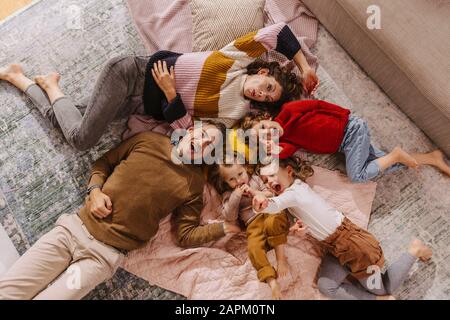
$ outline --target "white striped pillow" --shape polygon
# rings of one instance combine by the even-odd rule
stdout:
[[[220,49],[234,40],[250,32],[255,31],[264,27],[264,10],[265,0],[191,0],[190,4],[193,20],[193,52],[216,50]]]

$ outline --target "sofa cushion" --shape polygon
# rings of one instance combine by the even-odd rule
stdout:
[[[450,63],[450,19],[450,5],[444,1],[410,0],[338,0],[334,1],[320,0],[302,0],[338,41],[406,114],[437,144],[450,156]],[[381,29],[370,30],[366,23],[370,15],[367,11],[370,5],[379,5],[381,16]]]
[[[338,2],[366,32],[377,45],[383,49],[416,85],[418,89],[428,96],[430,100],[450,118],[450,91],[449,87],[450,81],[450,3],[444,4],[444,1],[404,0],[393,1],[389,0],[338,0]],[[369,30],[366,25],[368,16],[367,9],[371,5],[378,5],[381,10],[381,30]]]
[[[193,52],[213,50],[220,49],[237,38],[251,32],[259,29],[264,26],[264,8],[265,0],[190,0],[193,22]]]

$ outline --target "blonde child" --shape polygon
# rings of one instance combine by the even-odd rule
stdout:
[[[392,299],[391,295],[405,280],[414,262],[418,259],[424,261],[431,258],[432,251],[419,240],[415,239],[411,242],[408,252],[404,253],[399,259],[388,267],[385,273],[381,274],[380,270],[384,265],[384,255],[379,243],[372,234],[355,225],[340,212],[334,208],[310,188],[304,181],[305,163],[297,158],[288,158],[279,161],[279,165],[275,162],[268,166],[260,168],[261,178],[277,196],[270,198],[260,196],[252,201],[255,212],[274,213],[286,209],[298,219],[298,229],[304,232],[305,229],[327,249],[328,253],[323,260],[318,280],[318,286],[320,291],[327,296],[338,299]],[[352,284],[346,283],[345,280],[349,274],[359,281],[364,289]]]
[[[208,173],[208,180],[210,184],[214,186],[223,199],[221,210],[222,215],[227,222],[237,221],[239,219],[245,224],[248,243],[248,254],[253,266],[257,271],[258,279],[262,282],[266,282],[270,287],[272,291],[272,297],[275,299],[281,299],[281,290],[276,278],[286,275],[288,268],[287,260],[284,251],[284,245],[287,240],[287,234],[289,231],[289,222],[286,213],[279,213],[274,215],[254,213],[252,209],[252,199],[268,196],[272,196],[272,194],[256,174],[249,174],[247,167],[243,165],[235,163],[229,164],[216,164],[211,167]],[[266,253],[271,249],[275,250],[277,265],[277,270],[275,270],[268,260]]]

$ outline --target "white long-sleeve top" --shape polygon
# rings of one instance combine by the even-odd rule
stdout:
[[[318,240],[322,241],[335,232],[336,229],[341,225],[344,218],[343,214],[338,211],[329,204],[319,195],[314,191],[305,183],[298,179],[296,179],[293,184],[280,195],[275,197],[269,198],[269,204],[267,208],[262,211],[265,213],[277,213],[286,208],[294,216],[301,220],[308,228],[311,235]]]

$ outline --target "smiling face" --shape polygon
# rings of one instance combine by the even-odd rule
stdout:
[[[269,71],[267,68],[263,68],[256,74],[248,75],[243,88],[244,96],[252,100],[260,102],[274,102],[278,101],[281,97],[282,93],[282,88],[280,84],[276,81],[274,77],[269,75]]]
[[[227,166],[221,165],[220,168],[220,174],[222,178],[228,185],[231,189],[234,189],[242,185],[250,183],[249,182],[249,177],[247,172],[244,166],[239,164],[234,164],[231,166]]]
[[[294,181],[294,172],[291,166],[284,167],[280,167],[276,168],[273,163],[262,168],[261,167],[260,174],[261,178],[266,185],[277,195],[279,195],[284,192],[284,190],[292,185]]]
[[[213,125],[207,124],[197,128],[192,127],[187,130],[187,134],[181,139],[177,147],[178,155],[182,158],[192,161],[202,159],[208,148],[213,148],[216,141],[220,141],[222,133],[218,128]]]

